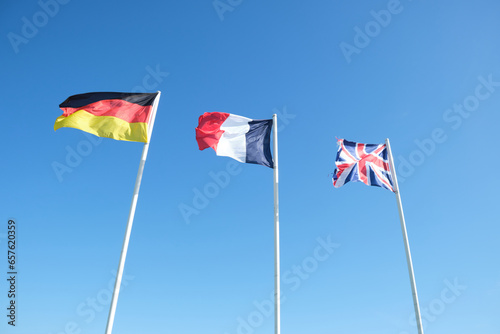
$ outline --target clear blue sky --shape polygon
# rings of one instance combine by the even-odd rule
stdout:
[[[426,333],[493,334],[500,333],[499,200],[496,167],[500,162],[495,146],[500,122],[499,3],[493,0],[467,1],[283,1],[219,0],[219,13],[211,1],[40,1],[0,3],[2,100],[0,228],[0,332],[21,334],[104,333],[109,303],[109,283],[117,267],[142,144],[91,137],[76,129],[53,130],[54,121],[62,112],[57,106],[70,95],[98,91],[162,91],[125,268],[127,286],[121,291],[113,333],[252,334],[273,333],[273,315],[267,310],[273,288],[273,170],[257,165],[238,164],[226,184],[214,187],[213,176],[233,167],[229,158],[217,157],[212,150],[198,151],[194,132],[199,114],[209,111],[228,112],[259,120],[279,116],[280,194],[281,211],[282,333],[416,334],[412,321],[413,305],[395,197],[387,190],[351,182],[338,190],[331,185],[336,149],[335,137],[375,144],[390,138],[398,173]],[[6,224],[11,216],[18,222],[18,291],[16,328],[7,325]],[[179,209],[188,205],[198,210],[186,219]],[[68,168],[60,175],[53,169],[58,163]],[[322,243],[334,243],[336,247],[318,248]],[[212,196],[204,201],[197,192]]]

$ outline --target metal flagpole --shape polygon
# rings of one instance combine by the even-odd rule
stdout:
[[[151,119],[148,128],[148,142],[144,144],[138,172],[133,193],[133,196],[128,218],[127,225],[118,268],[111,304],[105,334],[111,334],[113,326],[116,309],[123,273],[132,227],[135,213],[143,171],[148,152],[150,142],[158,105],[161,93],[159,90],[158,94],[153,104]]]
[[[394,164],[392,153],[389,140],[387,137],[386,141],[386,145],[388,152],[390,166],[393,182],[394,180],[394,190],[396,197],[398,206],[399,214],[403,236],[406,254],[407,262],[411,285],[416,319],[419,334],[423,334],[423,329],[420,310],[418,300],[417,290],[414,275],[413,267],[412,262],[406,227],[400,194]]]
[[[274,293],[275,307],[275,334],[280,334],[280,266],[279,243],[279,201],[278,188],[279,184],[278,163],[278,155],[277,116],[275,113],[273,116],[273,136],[274,170],[274,215],[275,259],[274,258],[275,266],[275,289]]]

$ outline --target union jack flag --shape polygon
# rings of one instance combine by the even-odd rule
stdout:
[[[344,139],[339,139],[338,142],[339,147],[336,159],[336,169],[333,178],[333,183],[334,187],[338,188],[350,181],[355,182],[364,182],[366,185],[382,187],[394,192],[392,179],[388,161],[386,144],[365,144],[348,141]]]

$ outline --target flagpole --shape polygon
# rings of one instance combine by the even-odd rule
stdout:
[[[411,256],[406,227],[405,221],[399,189],[394,164],[392,153],[389,140],[387,137],[386,141],[386,145],[388,152],[390,166],[393,182],[394,180],[394,192],[396,196],[398,206],[399,214],[401,225],[405,248],[408,268],[410,279],[411,286],[416,319],[418,331],[419,334],[423,334],[423,328],[422,324],[417,292]]]
[[[148,141],[144,144],[135,185],[127,223],[126,231],[123,244],[118,269],[108,317],[106,329],[106,334],[111,334],[113,326],[116,309],[123,273],[127,253],[136,207],[145,163],[147,156],[156,114],[161,92],[158,90],[158,94],[154,101],[151,115],[150,126],[148,126]]]
[[[279,184],[278,163],[278,141],[277,116],[275,113],[273,116],[273,133],[274,173],[274,226],[275,248],[275,256],[274,260],[275,266],[275,289],[274,293],[275,309],[275,334],[280,334],[280,262],[279,235],[279,197],[278,188]]]

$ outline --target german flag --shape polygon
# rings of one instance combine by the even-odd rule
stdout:
[[[148,127],[152,113],[153,105],[158,93],[130,93],[108,92],[98,92],[94,93],[79,94],[71,96],[58,106],[63,110],[63,114],[56,119],[54,130],[64,127],[69,127],[79,129],[97,136],[110,138],[118,140],[142,142],[148,142]]]

